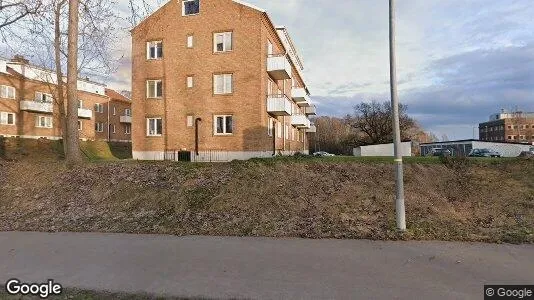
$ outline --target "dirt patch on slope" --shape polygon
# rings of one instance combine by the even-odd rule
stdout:
[[[518,160],[492,164],[477,164],[456,168],[442,164],[409,164],[405,166],[406,198],[408,232],[401,236],[395,229],[393,168],[392,164],[345,162],[288,162],[271,164],[254,161],[217,164],[197,164],[152,162],[117,162],[95,163],[73,170],[66,170],[60,162],[0,162],[0,230],[61,231],[76,231],[218,235],[326,238],[411,239],[431,239],[492,242],[534,242],[534,161]]]

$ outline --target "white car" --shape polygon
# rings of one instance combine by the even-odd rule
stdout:
[[[319,151],[312,154],[315,156],[322,157],[336,156],[335,155],[324,151]]]

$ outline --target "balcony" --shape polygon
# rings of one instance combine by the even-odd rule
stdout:
[[[78,117],[80,118],[87,119],[91,119],[92,117],[92,110],[80,108],[78,108]]]
[[[310,128],[306,129],[305,132],[308,133],[316,133],[317,129],[316,131],[316,127],[315,125],[311,125]]]
[[[120,116],[120,123],[132,123],[132,117],[130,116]]]
[[[310,106],[311,102],[310,97],[307,92],[304,88],[299,88],[295,87],[291,89],[292,99],[300,106]]]
[[[308,107],[304,107],[304,113],[307,115],[314,115],[318,114],[316,112],[316,107],[314,106],[310,106]]]
[[[304,115],[294,115],[292,116],[291,117],[291,125],[292,125],[299,128],[306,128],[306,129],[311,127],[311,123],[309,119]]]
[[[290,79],[292,78],[292,68],[290,63],[286,56],[284,54],[280,55],[272,55],[267,58],[267,71],[270,76],[275,80],[279,80]]]
[[[292,107],[292,106],[291,102],[287,96],[283,95],[269,95],[267,99],[267,112],[272,115],[275,116],[287,116],[291,115]]]
[[[45,113],[53,113],[53,103],[45,102],[38,102],[31,100],[24,100],[20,102],[20,110],[27,111]]]

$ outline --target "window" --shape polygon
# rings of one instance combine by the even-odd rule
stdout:
[[[95,131],[98,132],[104,132],[104,123],[100,122],[96,122],[95,125]]]
[[[116,133],[116,126],[113,124],[109,125],[111,126],[111,131],[112,133]]]
[[[52,128],[53,126],[52,121],[52,117],[41,116],[37,116],[36,119],[36,127],[43,128]]]
[[[161,59],[163,56],[163,45],[162,41],[150,41],[152,42],[147,42],[147,59]]]
[[[187,126],[188,127],[193,127],[194,119],[193,121],[194,117],[192,115],[188,115],[186,120]]]
[[[38,102],[45,103],[49,103],[53,102],[53,99],[51,94],[44,93],[40,92],[36,92],[35,95],[35,101]]]
[[[15,88],[11,86],[0,85],[0,98],[15,99]]]
[[[96,103],[94,106],[95,113],[96,112],[103,113],[104,111],[104,105],[99,103]]]
[[[15,113],[1,112],[0,113],[0,125],[15,125]]]
[[[300,134],[301,134],[300,130],[297,129],[297,136],[296,137],[298,142],[300,142],[301,138],[300,140]]]
[[[215,122],[214,127],[215,135],[229,135],[233,133],[233,117],[230,115],[222,115],[218,116],[214,117]]]
[[[267,52],[268,56],[272,55],[273,53],[273,44],[269,41],[268,40],[267,48]]]
[[[125,124],[125,131],[124,129],[125,134],[131,134],[131,125],[129,124]]]
[[[282,126],[281,122],[278,122],[277,125],[277,134],[278,138],[282,138]]]
[[[199,14],[200,5],[200,1],[198,0],[184,0],[182,3],[182,15],[185,16],[194,15]]]
[[[78,129],[80,132],[83,128],[83,125],[81,120],[78,120]]]
[[[116,115],[116,108],[117,107],[113,106],[113,115]]]
[[[232,51],[232,32],[224,32],[222,33],[215,33],[214,36],[214,52],[225,52]]]
[[[147,80],[147,98],[160,98],[163,96],[162,81],[163,80]]]
[[[289,138],[289,126],[287,125],[285,125],[285,129],[284,134],[285,139],[288,140]]]
[[[188,76],[186,82],[187,80],[187,88],[193,88],[193,76]]]
[[[187,38],[187,48],[193,48],[193,35],[188,35]]]
[[[233,74],[218,74],[214,75],[214,94],[229,94],[233,92]]]
[[[162,119],[160,118],[147,118],[147,136],[161,136],[162,134]]]
[[[83,107],[83,100],[79,99],[78,102],[78,108],[82,109]]]
[[[124,114],[126,116],[131,116],[131,109],[125,109]]]
[[[508,125],[508,129],[512,129],[512,126],[510,125]]]
[[[524,135],[520,135],[519,138],[521,140],[525,140],[525,136]]]
[[[273,136],[274,118],[273,120],[270,116],[268,119],[268,126],[267,130],[268,132],[268,136]]]

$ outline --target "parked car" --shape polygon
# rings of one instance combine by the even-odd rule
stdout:
[[[431,152],[427,155],[432,156],[451,156],[452,154],[452,153],[449,149],[441,148],[435,148],[431,150]]]
[[[525,157],[530,158],[534,157],[534,147],[531,147],[528,151],[524,151],[520,153],[519,157]]]
[[[472,149],[470,153],[469,154],[470,157],[501,157],[501,155],[499,152],[489,149]]]
[[[323,151],[319,151],[312,154],[315,156],[322,157],[334,156],[336,155]]]

